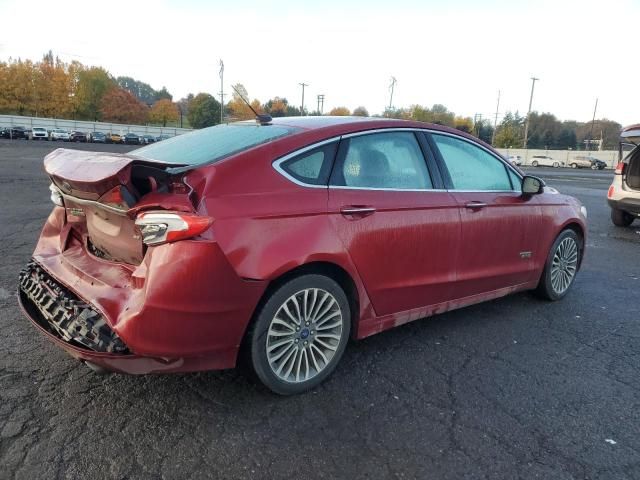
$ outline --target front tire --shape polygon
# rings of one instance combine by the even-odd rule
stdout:
[[[530,164],[534,167],[537,167],[538,166],[538,162],[536,161],[534,161]]]
[[[554,162],[553,165],[554,168],[559,168],[559,166],[560,166],[558,162]]]
[[[341,287],[331,278],[316,274],[307,274],[290,280],[273,291],[260,309],[248,334],[248,346],[250,350],[250,364],[258,378],[268,388],[279,395],[290,395],[304,392],[320,384],[332,373],[343,355],[350,334],[351,314],[348,299]]]
[[[634,220],[634,216],[622,210],[611,208],[611,218],[612,222],[615,226],[622,227],[627,227],[631,225]]]
[[[567,294],[575,279],[580,263],[582,252],[582,242],[579,236],[571,229],[566,229],[560,233],[553,244],[548,255],[543,273],[536,291],[539,296],[548,300],[553,301],[559,300]]]
[[[571,168],[576,169],[578,168],[578,165],[576,163],[572,163],[571,166]]]

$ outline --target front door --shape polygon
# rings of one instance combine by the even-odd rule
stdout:
[[[431,138],[437,150],[446,182],[460,209],[461,223],[461,245],[455,290],[455,298],[463,298],[521,284],[530,281],[534,272],[532,256],[537,244],[542,219],[539,206],[533,197],[521,195],[521,178],[511,167],[484,148],[462,138],[441,134],[432,134]]]

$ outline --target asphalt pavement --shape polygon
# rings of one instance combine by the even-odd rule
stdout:
[[[350,345],[338,369],[328,381],[308,394],[286,398],[271,395],[238,370],[163,376],[98,375],[45,340],[20,313],[15,294],[18,271],[28,261],[51,204],[41,160],[56,144],[0,140],[0,367],[0,479],[102,479],[271,478],[572,479],[640,479],[640,303],[640,221],[625,230],[612,226],[605,198],[612,171],[530,168],[560,191],[577,196],[589,210],[587,255],[572,291],[561,302],[549,303],[523,293],[415,322]],[[128,151],[128,146],[64,145],[68,147]]]

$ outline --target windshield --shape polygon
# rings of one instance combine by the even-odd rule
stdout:
[[[269,125],[264,126],[251,123],[236,123],[213,126],[175,137],[134,150],[130,153],[144,158],[182,165],[198,165],[214,162],[239,152],[293,133],[300,130],[292,127]]]

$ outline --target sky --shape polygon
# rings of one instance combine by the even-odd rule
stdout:
[[[562,120],[590,121],[598,97],[597,118],[607,118],[626,124],[640,122],[639,68],[637,62],[637,20],[640,16],[640,0],[442,1],[421,0],[223,1],[219,0],[70,2],[29,0],[27,15],[24,1],[0,0],[0,61],[10,57],[37,60],[49,49],[65,61],[78,60],[85,64],[105,67],[113,76],[130,76],[159,89],[165,85],[176,100],[190,93],[206,92],[217,95],[220,90],[219,59],[225,64],[224,91],[230,92],[230,84],[243,83],[250,96],[264,102],[275,96],[286,97],[292,104],[301,105],[301,82],[306,82],[305,107],[314,111],[318,94],[325,94],[324,112],[336,106],[365,106],[371,114],[381,113],[389,104],[391,76],[397,79],[392,106],[443,104],[458,115],[494,119],[498,94],[500,90],[499,120],[506,111],[527,112],[532,75],[540,79],[535,86],[532,110],[552,113]]]

